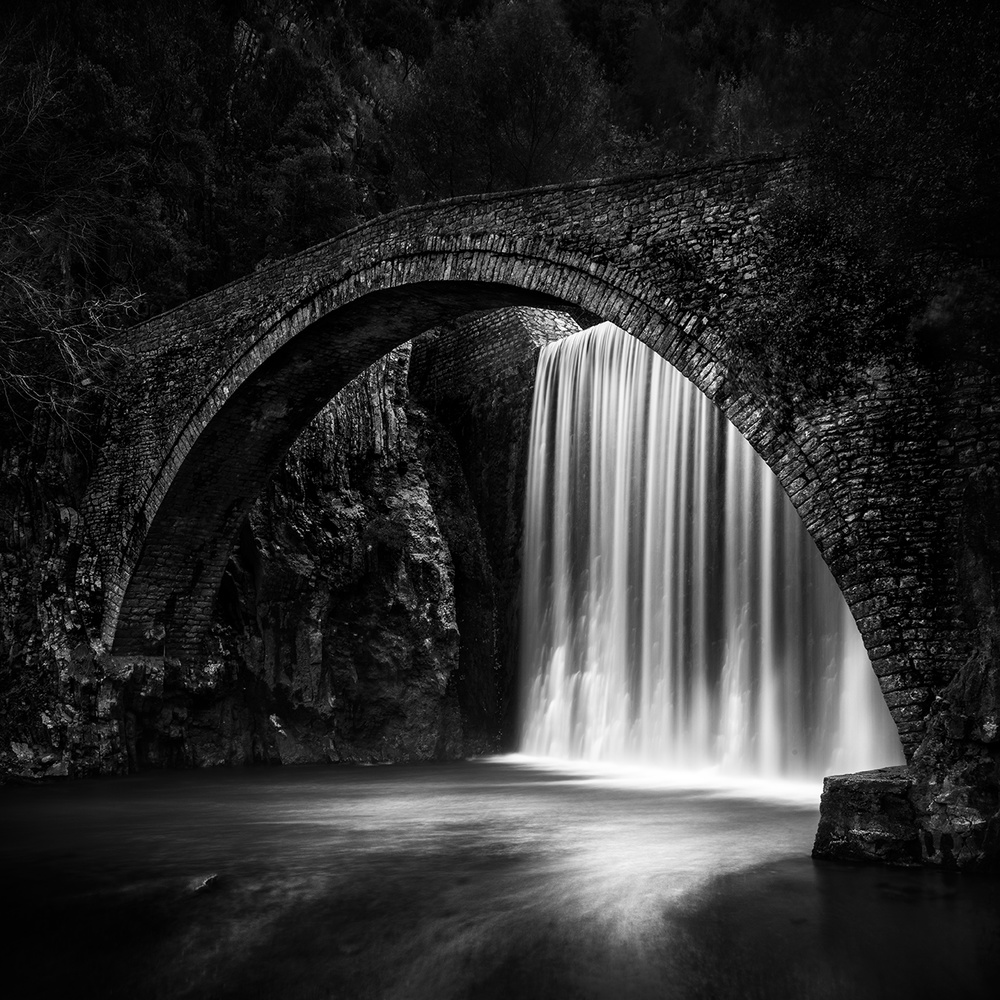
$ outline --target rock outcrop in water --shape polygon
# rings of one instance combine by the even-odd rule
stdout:
[[[964,491],[959,529],[963,617],[978,634],[975,651],[936,696],[927,718],[925,734],[909,766],[826,778],[814,854],[822,857],[896,864],[926,864],[962,870],[997,869],[1000,856],[1000,595],[1000,528],[995,517],[1000,495],[1000,480],[995,471],[980,468],[968,477]]]

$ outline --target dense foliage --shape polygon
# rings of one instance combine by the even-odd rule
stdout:
[[[765,221],[769,239],[760,281],[739,316],[738,337],[760,357],[764,369],[779,376],[772,384],[784,396],[802,385],[824,392],[849,390],[852,377],[863,376],[872,361],[910,361],[954,374],[967,370],[1000,374],[1000,177],[996,170],[1000,143],[1000,13],[989,5],[961,0],[920,0],[884,24],[879,36],[878,58],[860,66],[837,111],[814,124],[803,145],[810,156],[812,179],[772,206]]]
[[[669,165],[682,160],[808,150],[818,163],[814,187],[793,193],[764,220],[772,236],[760,290],[765,308],[742,318],[739,334],[764,357],[797,371],[816,367],[817,352],[834,360],[828,372],[876,350],[912,349],[933,357],[988,357],[997,308],[986,258],[996,255],[997,17],[988,3],[917,0],[909,4],[783,0],[100,0],[8,0],[0,17],[0,383],[5,427],[40,404],[60,412],[86,398],[113,360],[118,329],[407,201]]]
[[[555,7],[538,4],[498,4],[487,18],[475,23],[458,23],[427,61],[419,81],[401,92],[391,117],[403,191],[422,198],[530,186],[589,174],[600,162],[609,125],[604,88],[587,49],[574,40]]]
[[[360,39],[381,36],[374,15],[349,21],[340,5],[138,0],[43,0],[5,8],[6,40],[0,50],[0,225],[5,235],[0,255],[0,381],[13,412],[24,414],[39,400],[55,404],[77,396],[108,353],[115,328],[223,283],[262,262],[324,239],[391,205],[390,164],[377,118],[379,59]]]

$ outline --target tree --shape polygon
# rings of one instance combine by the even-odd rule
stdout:
[[[65,421],[110,375],[110,363],[118,356],[117,332],[135,313],[138,297],[133,285],[122,275],[110,246],[109,232],[116,222],[115,208],[101,190],[101,181],[116,173],[117,163],[84,147],[67,127],[72,103],[62,88],[66,72],[64,55],[53,45],[38,53],[25,35],[11,34],[0,51],[0,190],[4,192],[0,205],[0,393],[5,424],[26,428],[36,406]]]
[[[733,80],[727,81],[721,85],[717,96],[712,131],[712,142],[716,152],[736,157],[741,157],[766,150],[775,143],[775,135],[771,125],[771,117],[766,97],[759,80],[751,74],[740,82]]]
[[[906,360],[958,374],[967,365],[1000,375],[1000,178],[995,170],[1000,148],[1000,70],[995,57],[1000,41],[1000,13],[979,3],[920,0],[869,29],[880,40],[875,60],[860,69],[841,106],[812,130],[804,143],[812,165],[811,180],[773,202],[762,220],[767,240],[756,295],[736,307],[734,336],[789,383],[829,392],[841,391],[873,363]]]
[[[250,270],[260,262],[329,237],[384,207],[389,166],[380,156],[369,93],[361,93],[346,81],[353,74],[363,80],[375,59],[355,39],[339,5],[310,0],[285,5],[259,0],[73,0],[11,0],[0,15],[0,394],[25,427],[33,406],[70,409],[99,387],[120,328],[135,320],[141,297],[142,314],[153,314]]]
[[[365,44],[372,48],[392,49],[399,53],[404,63],[404,75],[408,75],[412,65],[422,63],[430,56],[433,46],[433,29],[431,16],[426,4],[416,0],[365,0],[362,17],[362,37]]]
[[[585,175],[601,158],[608,130],[606,93],[588,52],[572,38],[553,3],[538,2],[500,3],[484,21],[460,25],[436,49],[419,79],[400,96],[392,116],[403,183],[412,198],[425,199],[475,191],[491,191],[564,180]]]

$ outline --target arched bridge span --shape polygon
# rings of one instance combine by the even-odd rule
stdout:
[[[733,294],[753,294],[762,207],[804,168],[792,162],[754,160],[667,175],[574,184],[514,193],[470,197],[394,213],[280,262],[135,328],[109,438],[86,500],[87,519],[101,554],[105,594],[103,638],[116,655],[199,656],[210,625],[213,603],[236,529],[291,442],[331,395],[391,348],[430,328],[474,311],[518,304],[564,308],[626,328],[678,368],[720,406],[775,471],[845,591],[908,749],[919,740],[928,705],[969,645],[969,627],[959,612],[953,559],[960,522],[952,456],[940,454],[951,412],[930,419],[922,412],[918,382],[873,373],[870,392],[830,410],[807,399],[791,401],[791,419],[774,415],[726,338],[726,300]],[[911,439],[887,440],[883,417],[914,408]]]

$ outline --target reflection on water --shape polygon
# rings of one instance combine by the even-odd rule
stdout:
[[[156,774],[48,787],[0,789],[0,878],[15,927],[4,942],[33,980],[24,996],[449,998],[846,997],[991,996],[1000,963],[1000,915],[995,882],[946,875],[814,863],[808,856],[817,818],[816,799],[762,798],[702,780],[699,787],[648,774],[559,770],[517,758],[421,766],[262,769]]]

